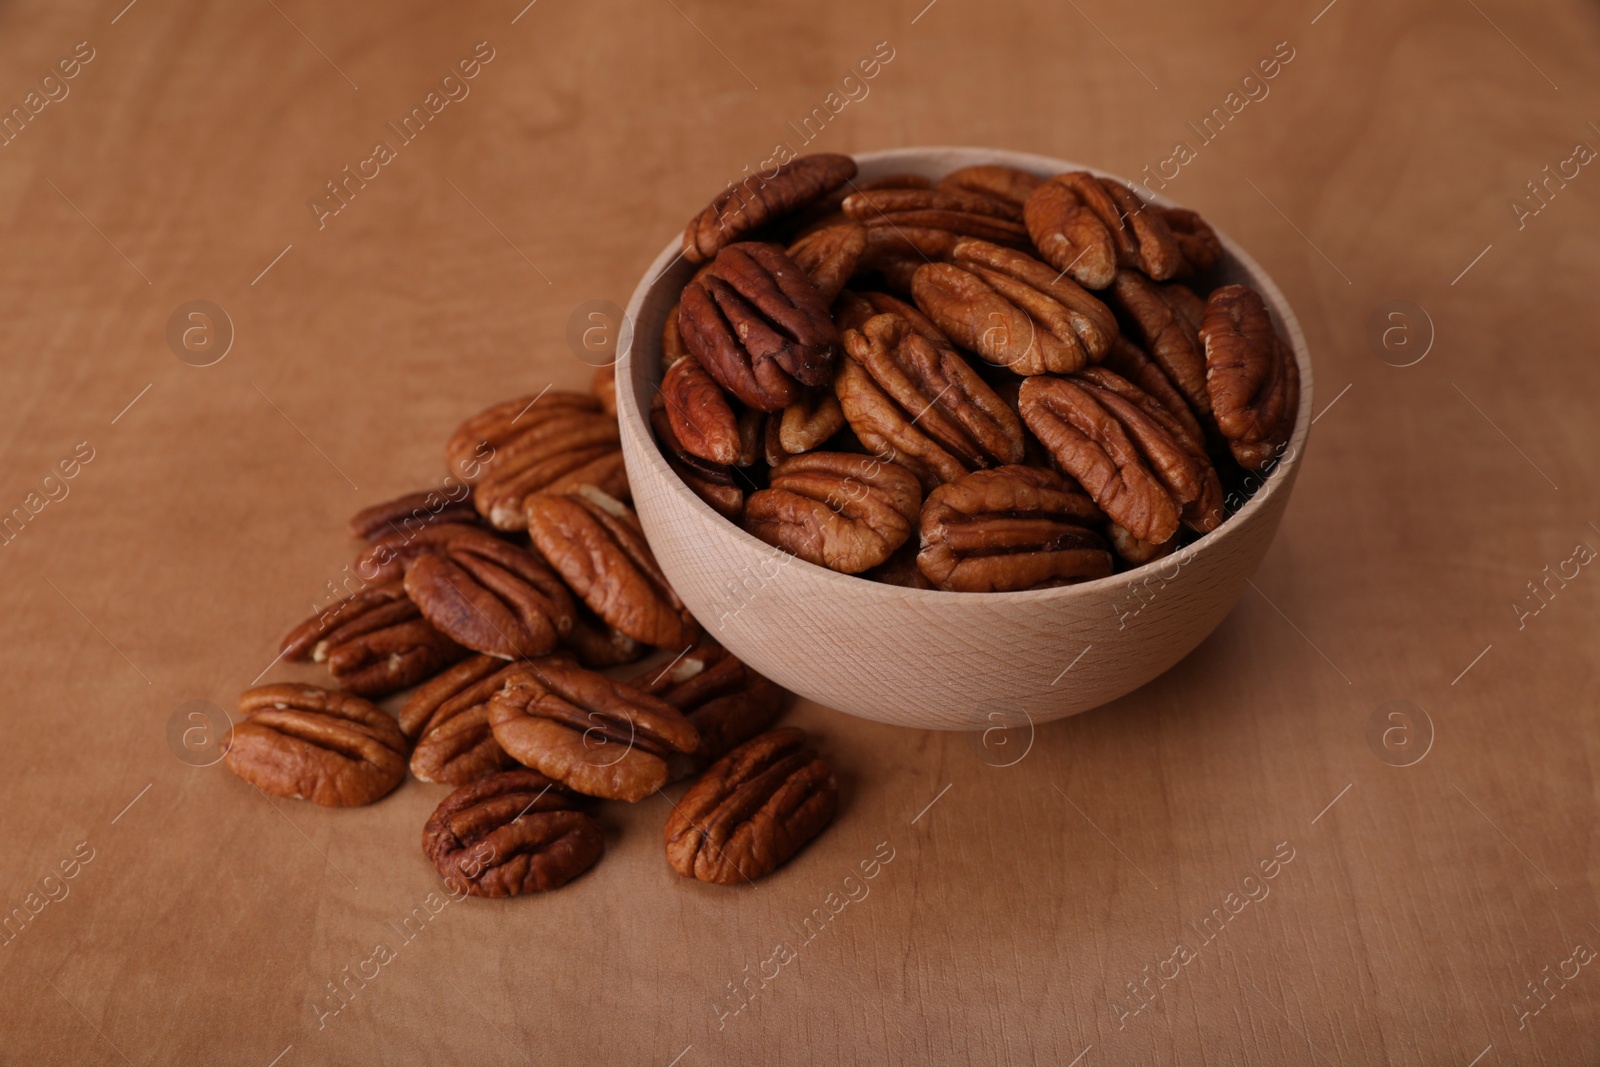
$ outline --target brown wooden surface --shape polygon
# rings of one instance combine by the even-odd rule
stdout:
[[[20,908],[79,843],[92,858],[0,952],[0,1064],[625,1063],[1576,1064],[1600,1054],[1600,974],[1573,961],[1600,944],[1595,838],[1598,575],[1574,563],[1536,616],[1525,584],[1600,542],[1593,345],[1600,173],[1586,166],[1520,229],[1510,201],[1582,141],[1598,146],[1594,8],[1580,3],[1244,4],[938,3],[733,5],[689,0],[410,5],[110,3],[0,7],[0,102],[9,110],[80,40],[96,55],[0,156],[0,507],[9,512],[84,440],[95,457],[0,553],[5,710],[0,757],[0,909]],[[1315,357],[1322,412],[1282,531],[1245,600],[1194,656],[1116,705],[1044,728],[996,753],[960,735],[918,734],[801,707],[839,767],[845,797],[839,822],[794,864],[750,891],[684,884],[663,864],[664,800],[607,809],[609,855],[582,881],[545,899],[448,905],[407,942],[392,927],[438,889],[417,837],[442,789],[413,782],[377,806],[343,813],[264,799],[219,767],[189,767],[168,747],[168,719],[191,699],[230,705],[351,554],[340,525],[354,508],[441,475],[441,439],[463,415],[505,395],[588,380],[564,341],[568,315],[584,300],[623,301],[665,236],[745,164],[758,165],[880,40],[895,57],[812,145],[833,151],[958,142],[1051,153],[1138,175],[1286,39],[1296,57],[1167,187],[1250,247],[1294,301]],[[307,203],[483,40],[496,58],[320,232]],[[203,369],[178,361],[164,338],[173,308],[195,298],[221,304],[238,334],[226,359]],[[1422,305],[1438,337],[1420,364],[1386,366],[1367,342],[1373,312],[1394,299]],[[1373,712],[1394,699],[1425,708],[1434,736],[1420,763],[1391,767],[1367,737]],[[382,941],[396,956],[323,1028],[311,1004]],[[811,941],[801,925],[881,844],[891,859]],[[1205,944],[1191,925],[1252,885],[1269,889]],[[1164,971],[1179,940],[1196,953],[1141,1011],[1128,985]],[[778,971],[737,1015],[728,984]],[[1269,883],[1244,880],[1292,849]]]

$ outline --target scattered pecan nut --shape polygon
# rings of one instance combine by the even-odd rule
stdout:
[[[831,305],[854,273],[867,247],[867,229],[856,222],[847,222],[815,230],[800,238],[787,249],[787,255],[807,276],[820,293],[825,305]]]
[[[779,247],[747,242],[724,247],[708,271],[688,284],[680,300],[679,325],[687,348],[720,385],[750,407],[770,413],[794,401],[801,385],[818,386],[829,384],[840,341],[820,291]]]
[[[769,487],[748,497],[745,512],[745,528],[758,538],[813,563],[850,575],[881,563],[912,536],[921,502],[920,484],[910,471],[888,460],[858,454],[813,452],[787,458],[770,472]]]
[[[597,616],[585,606],[579,605],[572,631],[564,640],[563,646],[575,656],[584,667],[598,669],[632,663],[640,659],[650,651],[649,647],[616,629]]]
[[[721,646],[708,640],[664,666],[651,667],[634,678],[631,684],[642,691],[658,697],[684,713],[700,737],[700,745],[692,755],[676,754],[668,760],[672,781],[694,773],[743,742],[771,727],[783,709],[785,690],[753,670]]]
[[[373,703],[354,695],[306,685],[278,684],[255,687],[242,693],[238,704],[243,720],[234,725],[225,758],[229,771],[267,793],[338,808],[370,804],[394,790],[405,778],[407,741],[395,719]]]
[[[1053,470],[1012,465],[973,473],[932,491],[922,512],[919,568],[938,588],[957,591],[990,592],[1048,588],[1104,577],[1112,572],[1113,561],[1105,539],[1095,530],[1106,517],[1089,497]]]
[[[572,629],[575,605],[561,579],[536,556],[487,532],[465,527],[462,532],[418,555],[405,570],[405,590],[427,619],[444,634],[469,649],[505,660],[549,653]]]
[[[285,637],[281,645],[285,659],[324,662],[342,688],[362,696],[382,696],[421,682],[468,653],[430,624],[407,596],[401,582],[396,580],[363,589],[335,606],[302,622]]]
[[[1262,299],[1255,291],[1239,284],[1215,289],[1206,302],[1200,333],[1205,349],[1207,386],[1216,421],[1236,460],[1248,470],[1260,471],[1273,464],[1293,434],[1299,403],[1299,369],[1293,352],[1276,331]]]
[[[665,414],[671,424],[674,436],[682,452],[715,464],[730,465],[737,463],[743,451],[739,416],[722,388],[706,371],[697,359],[691,356],[676,362],[666,370],[659,388]]]
[[[466,659],[418,688],[405,702],[398,718],[402,731],[416,742],[410,758],[410,770],[420,781],[456,785],[469,783],[513,764],[494,739],[488,723],[488,703],[515,666],[497,658],[481,655]]]
[[[913,296],[919,308],[956,343],[979,354],[984,360],[1022,375],[1071,372],[1105,355],[1117,333],[1115,317],[1103,303],[1070,280],[1029,255],[986,242],[967,239],[956,244],[947,263],[929,264],[919,268],[913,281]]]
[[[528,531],[535,546],[594,613],[630,638],[659,647],[681,648],[693,642],[699,628],[660,570],[633,509],[589,486],[563,496],[541,495],[528,499]]]
[[[780,165],[772,176],[756,174],[720,194],[687,225],[683,238],[684,258],[691,263],[706,262],[718,254],[724,247],[768,223],[806,207],[844,184],[857,174],[856,162],[848,156],[821,153],[797,157]]]
[[[348,529],[353,538],[369,540],[392,533],[418,530],[434,523],[454,523],[477,524],[478,515],[470,500],[471,487],[464,483],[459,483],[452,477],[446,477],[447,491],[426,490],[409,493],[388,501],[361,509],[349,520]]]
[[[427,821],[422,834],[422,849],[452,891],[487,898],[511,897],[558,888],[591,868],[604,852],[604,839],[598,823],[578,806],[580,800],[537,771],[510,769],[461,787],[445,798]]]
[[[502,446],[486,474],[475,485],[473,500],[478,511],[498,530],[517,530],[525,526],[524,500],[540,492],[562,492],[584,484],[596,485],[612,495],[629,496],[616,419],[599,412],[573,412],[546,417]]]
[[[513,447],[525,433],[539,434],[542,423],[547,420],[583,412],[600,414],[600,403],[594,396],[571,391],[548,389],[540,393],[522,396],[493,405],[467,419],[453,432],[446,445],[445,456],[449,469],[469,484],[476,484],[503,458],[506,450]]]
[[[1089,289],[1103,289],[1111,284],[1118,266],[1138,269],[1160,282],[1177,276],[1190,267],[1162,209],[1149,207],[1136,193],[1121,183],[1080,171],[1056,175],[1030,194],[1024,208],[1025,224],[1037,250],[1050,265],[1071,275]]]
[[[694,727],[679,711],[658,698],[584,668],[564,657],[549,657],[516,666],[490,704],[489,719],[495,740],[516,760],[583,794],[633,802],[649,796],[668,781],[668,757],[674,753],[692,753],[700,743]]]
[[[782,728],[757,736],[721,758],[682,796],[663,830],[668,861],[679,874],[715,884],[734,885],[770,874],[817,836],[833,818],[837,805],[837,789],[830,766],[809,746],[803,730]]]

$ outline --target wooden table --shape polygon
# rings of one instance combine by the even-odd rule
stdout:
[[[1600,177],[1573,147],[1598,145],[1594,12],[1573,0],[1519,10],[1505,1],[1190,5],[928,3],[735,5],[694,0],[372,5],[111,3],[9,5],[0,17],[0,105],[17,108],[0,154],[1,511],[25,507],[0,549],[6,706],[0,756],[0,909],[40,907],[0,946],[0,1062],[8,1064],[628,1063],[1577,1064],[1600,1056],[1596,831],[1599,575],[1583,561],[1600,547],[1594,342]],[[1167,676],[1111,706],[997,745],[876,726],[809,705],[793,713],[836,757],[845,796],[838,823],[794,864],[749,892],[683,883],[661,861],[665,799],[607,809],[608,855],[592,875],[548,898],[443,905],[418,832],[443,790],[413,782],[377,806],[344,812],[261,797],[222,769],[176,759],[190,701],[226,706],[273,662],[278,635],[341,578],[349,512],[442,475],[440,442],[468,412],[512,394],[588,382],[566,339],[570,315],[587,300],[624,301],[652,253],[712,192],[803,132],[832,152],[924,143],[988,144],[1083,159],[1131,176],[1151,173],[1255,252],[1294,301],[1315,353],[1320,412],[1293,506],[1253,589],[1211,639]],[[476,52],[475,78],[440,81]],[[878,51],[876,78],[843,81]],[[1275,78],[1243,79],[1276,52]]]

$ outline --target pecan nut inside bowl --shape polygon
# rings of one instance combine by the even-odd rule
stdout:
[[[1254,492],[1220,524],[1191,543],[1140,567],[1074,584],[1007,592],[957,592],[880,583],[817,566],[760,540],[715,510],[683,482],[652,434],[651,402],[663,377],[663,324],[698,265],[682,255],[682,238],[675,235],[639,284],[627,308],[633,339],[617,363],[617,402],[623,452],[636,510],[662,570],[704,629],[757,672],[812,700],[864,718],[920,728],[969,729],[1063,717],[1109,702],[1152,680],[1192,651],[1229,613],[1269,546],[1288,501],[1310,427],[1312,370],[1302,331],[1282,294],[1261,268],[1225,235],[1218,234],[1224,257],[1207,275],[1208,285],[1246,284],[1260,294],[1277,333],[1293,351],[1287,374],[1298,372],[1298,408],[1290,438],[1250,487]],[[857,185],[890,175],[913,174],[936,180],[960,168],[997,163],[1045,177],[1086,170],[1120,181],[1096,169],[1041,156],[985,149],[934,147],[857,154]],[[1091,376],[1071,398],[1037,388],[1039,406],[1064,410],[1091,394],[1108,406],[1122,403]],[[1147,200],[1172,209],[1178,205],[1140,189]],[[1135,536],[1115,525],[1111,536]]]

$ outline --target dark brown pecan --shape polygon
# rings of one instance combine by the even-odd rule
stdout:
[[[910,275],[924,263],[942,261],[963,236],[952,231],[910,226],[879,226],[867,228],[867,246],[857,266],[856,277],[865,277],[876,273],[884,277],[896,291],[909,292],[909,281],[904,285],[897,284],[901,274]]]
[[[1105,540],[1094,528],[1103,524],[1105,516],[1088,496],[1053,470],[1012,465],[971,474],[932,491],[921,515],[921,548],[917,563],[924,574],[940,588],[955,591],[992,592],[1055,587],[1107,576],[1112,572],[1112,558]]]
[[[649,796],[668,781],[667,758],[673,753],[692,753],[700,742],[693,725],[673,706],[633,687],[585,669],[565,657],[548,657],[517,666],[491,701],[489,719],[496,740],[513,758],[584,794],[634,802]]]
[[[649,647],[616,629],[580,604],[572,631],[563,642],[564,647],[575,655],[583,666],[598,669],[632,663],[640,659],[650,651]]]
[[[787,255],[807,276],[819,291],[825,304],[830,305],[854,273],[867,245],[867,229],[853,221],[812,231],[793,243],[787,250]]]
[[[1076,284],[1029,255],[970,238],[957,243],[950,255],[951,263],[926,265],[917,271],[912,292],[918,306],[954,342],[977,353],[990,363],[1024,375],[1075,370],[1105,355],[1117,333],[1115,317],[1103,303]]]
[[[894,438],[871,441],[861,427],[851,424],[865,445],[882,455],[890,447],[900,456],[922,455],[922,464],[909,464],[927,489],[976,468],[1020,462],[1023,451],[1023,429],[1016,414],[951,345],[932,342],[916,330],[910,321],[898,314],[888,313],[873,317],[845,335],[846,354],[868,372],[875,383],[903,413],[903,422]],[[923,448],[913,435],[925,435],[934,448]]]
[[[754,243],[729,245],[719,253],[711,269],[686,287],[680,305],[679,324],[686,346],[718,383],[749,406],[770,413],[794,401],[801,385],[821,386],[830,382],[840,342],[820,292],[779,247]]]
[[[845,198],[842,206],[844,213],[869,228],[938,230],[1010,245],[1026,245],[1027,235],[1019,206],[986,193],[957,189],[935,188],[931,189],[884,189],[855,193]]]
[[[671,423],[675,439],[684,453],[716,464],[733,465],[741,458],[742,446],[739,419],[728,396],[693,356],[676,362],[665,371],[660,387],[666,417]]]
[[[398,786],[405,777],[407,741],[393,717],[369,701],[350,694],[307,685],[277,684],[253,688],[240,695],[239,710],[244,718],[233,726],[225,761],[230,771],[266,793],[336,807],[365,805],[380,799]]]
[[[512,761],[495,742],[488,723],[488,704],[514,666],[493,657],[479,655],[463,661],[418,688],[407,700],[398,716],[403,732],[416,742],[410,761],[411,772],[421,781],[455,785],[465,784],[512,765]]]
[[[632,508],[590,487],[563,496],[541,495],[528,499],[528,534],[541,554],[557,569],[568,585],[599,617],[631,638],[658,647],[681,648],[695,639],[699,628],[661,572]]]
[[[558,888],[591,868],[604,852],[604,839],[598,823],[578,807],[579,799],[536,771],[511,769],[461,787],[445,798],[427,821],[422,834],[422,850],[438,871],[451,892],[489,898],[511,897]]]
[[[1031,173],[1003,165],[977,165],[961,168],[952,172],[939,181],[937,187],[985,194],[1006,201],[1020,210],[1030,195],[1044,180]]]
[[[1136,193],[1121,183],[1080,171],[1054,176],[1030,195],[1023,211],[1027,229],[1042,257],[1055,268],[1071,275],[1089,289],[1103,289],[1111,284],[1118,266],[1140,269],[1156,280],[1172,279],[1187,268],[1184,254],[1161,208],[1150,209]]]
[[[1018,398],[1022,419],[1063,469],[1077,479],[1106,514],[1141,540],[1164,543],[1176,533],[1179,519],[1179,504],[1155,474],[1123,423],[1100,403],[1098,398],[1081,384],[1051,376],[1037,376],[1024,381]],[[1168,440],[1171,452],[1181,451]]]
[[[417,557],[445,544],[465,531],[487,532],[479,524],[439,523],[416,529],[402,529],[375,537],[358,556],[355,566],[356,573],[363,581],[382,583],[403,578],[405,570]]]
[[[678,441],[663,406],[651,411],[651,422],[664,457],[668,464],[690,489],[716,511],[733,522],[739,522],[744,504],[744,491],[737,482],[733,467],[723,464],[712,464],[688,453]]]
[[[456,523],[477,524],[478,517],[470,499],[471,487],[447,476],[448,489],[416,491],[360,510],[349,521],[348,528],[352,537],[367,540],[398,531],[415,530],[436,523]]]
[[[721,193],[687,225],[683,239],[684,257],[690,263],[701,263],[711,259],[732,242],[768,223],[806,207],[855,177],[858,170],[853,159],[843,155],[818,153],[798,157],[780,165],[771,177],[755,174]]]
[[[891,461],[857,454],[813,452],[791,457],[772,469],[768,488],[752,495],[746,503],[745,528],[757,538],[818,565],[852,575],[877,565],[910,538],[921,504],[920,486],[913,473]]]
[[[756,737],[721,758],[682,796],[663,830],[668,861],[679,874],[715,884],[734,885],[770,874],[818,835],[834,817],[838,792],[830,766],[807,744],[806,734],[797,728],[778,728]]]
[[[1223,249],[1220,238],[1198,213],[1191,210],[1179,208],[1163,208],[1162,213],[1184,256],[1187,268],[1183,273],[1197,273],[1214,267],[1222,259]]]
[[[285,659],[324,662],[342,688],[365,697],[383,696],[416,684],[466,655],[466,651],[434,628],[407,597],[401,582],[396,580],[367,588],[301,623],[284,638],[282,645]]]
[[[1293,352],[1277,333],[1260,294],[1242,285],[1228,285],[1214,291],[1207,300],[1200,332],[1206,355],[1206,379],[1216,421],[1236,460],[1248,470],[1264,470],[1276,460],[1292,435],[1298,411],[1300,372]]]
[[[513,450],[523,434],[538,434],[545,421],[584,412],[600,413],[600,402],[591,395],[569,391],[546,389],[540,393],[517,397],[494,405],[467,419],[453,432],[446,445],[445,457],[450,470],[468,484],[476,484],[499,462],[504,461],[507,450]]]
[[[1119,270],[1108,292],[1113,303],[1132,326],[1131,335],[1157,363],[1198,416],[1209,417],[1211,404],[1206,388],[1205,357],[1198,333],[1205,302],[1185,286],[1178,283],[1161,285],[1152,281],[1139,271]]]
[[[426,618],[447,636],[466,647],[504,660],[549,653],[572,629],[575,605],[560,578],[534,554],[485,532],[465,527],[462,532],[418,555],[405,570],[405,589]]]
[[[585,484],[595,485],[614,496],[629,497],[616,420],[600,412],[574,412],[542,420],[501,447],[486,475],[475,485],[474,506],[496,529],[515,530],[525,526],[524,501],[535,493],[564,491]]]
[[[660,698],[685,714],[700,736],[700,745],[692,755],[676,755],[668,760],[673,781],[695,772],[748,739],[771,727],[783,708],[785,691],[741,662],[721,646],[708,640],[663,666],[657,665],[642,672],[631,681],[636,688]]]
[[[592,381],[591,389],[606,414],[615,419],[617,415],[615,364],[610,364],[597,369]]]
[[[680,304],[674,304],[667,314],[663,325],[661,366],[664,370],[689,354],[679,326]]]
[[[1205,432],[1194,410],[1165,371],[1141,349],[1125,337],[1119,336],[1101,366],[1128,380],[1155,399],[1181,423],[1186,434],[1194,440],[1205,442]]]

